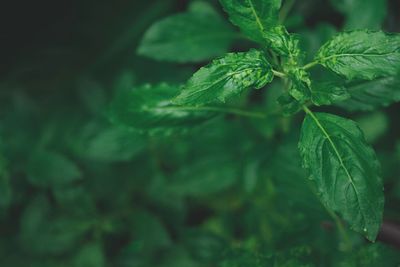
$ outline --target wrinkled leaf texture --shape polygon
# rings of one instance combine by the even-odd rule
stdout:
[[[352,229],[365,235],[369,240],[374,241],[380,228],[382,218],[384,201],[382,181],[380,175],[380,165],[373,150],[366,142],[360,129],[353,121],[329,114],[323,113],[309,113],[303,123],[299,145],[300,152],[303,159],[303,165],[308,171],[311,179],[314,183],[322,203],[329,209],[340,213],[349,224]]]

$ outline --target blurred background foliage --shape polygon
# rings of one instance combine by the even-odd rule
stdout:
[[[182,84],[197,69],[214,57],[229,51],[240,51],[256,46],[249,41],[242,40],[234,27],[230,26],[217,1],[198,2],[186,0],[128,1],[27,1],[17,0],[5,3],[1,10],[0,123],[0,265],[6,267],[63,267],[119,267],[172,266],[176,267],[337,266],[397,266],[400,261],[399,252],[383,241],[372,245],[353,232],[348,233],[354,246],[351,251],[346,250],[335,223],[314,195],[300,166],[297,145],[301,115],[290,118],[274,115],[264,120],[228,115],[219,116],[208,122],[180,132],[162,128],[152,132],[140,133],[118,124],[109,123],[109,104],[118,93],[133,87],[159,83]],[[398,1],[368,0],[310,0],[294,1],[288,0],[286,24],[290,31],[300,33],[304,50],[313,55],[320,45],[341,29],[380,28],[394,32],[400,32],[400,5]],[[356,119],[377,151],[383,166],[386,199],[385,222],[400,222],[400,127],[398,123],[400,108],[398,104],[385,108],[367,107],[367,111],[341,112]],[[183,43],[176,51],[163,48],[140,49],[141,38],[152,23],[181,12],[194,19],[207,12],[213,13],[219,26],[206,31],[227,31],[233,36],[222,43],[206,42],[207,50],[187,52]],[[276,99],[280,89],[278,84],[273,84],[266,90],[253,92],[247,97],[258,110],[271,111],[276,108]],[[166,39],[180,35],[171,27]],[[195,58],[181,61],[178,56],[186,54]]]

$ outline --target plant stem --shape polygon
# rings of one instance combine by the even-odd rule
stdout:
[[[319,63],[318,61],[314,61],[312,62],[311,62],[303,66],[302,68],[305,70],[309,69],[319,64]]]
[[[233,114],[241,116],[248,117],[263,119],[267,118],[269,114],[259,112],[244,110],[236,108],[208,106],[193,107],[185,106],[175,106],[173,107],[163,107],[162,109],[166,110],[167,109],[171,109],[185,111],[207,111],[223,113]]]
[[[283,6],[282,7],[279,16],[279,22],[282,23],[284,22],[289,14],[295,3],[295,0],[287,0]]]
[[[345,245],[344,250],[347,251],[351,251],[352,249],[352,244],[344,226],[340,218],[332,211],[327,208],[326,209],[327,211],[334,221],[343,241]]]
[[[278,77],[282,78],[286,77],[286,74],[275,70],[272,70],[273,74]]]

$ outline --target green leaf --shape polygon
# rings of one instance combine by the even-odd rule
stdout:
[[[83,128],[79,130],[78,136],[74,136],[74,140],[70,140],[74,145],[73,149],[76,154],[85,159],[103,162],[109,162],[128,161],[143,150],[144,145],[144,141],[142,136],[125,128],[112,125],[106,125],[94,122],[88,124]]]
[[[290,79],[291,83],[291,84],[289,88],[289,93],[293,98],[302,103],[303,103],[308,100],[311,96],[311,82],[310,78],[308,74],[305,70],[298,68],[294,68],[290,70],[288,75]]]
[[[239,95],[247,89],[251,87],[258,89],[263,87],[272,81],[274,76],[270,65],[261,51],[252,49],[248,52],[236,53],[229,53],[224,57],[213,61],[213,62],[197,71],[187,83],[180,94],[172,101],[176,104],[180,105],[199,106],[211,103],[224,103],[235,96]]]
[[[331,2],[335,8],[346,16],[345,29],[351,30],[358,29],[363,29],[367,28],[372,30],[376,30],[380,29],[386,17],[387,13],[387,1],[385,0],[331,0]]]
[[[284,67],[289,66],[296,66],[299,62],[302,55],[301,51],[299,47],[299,39],[297,35],[292,34],[288,33],[287,29],[283,26],[278,26],[263,34],[265,40],[267,40],[271,49],[279,55],[287,59],[282,63]]]
[[[110,118],[114,123],[129,126],[139,130],[163,131],[167,129],[172,130],[179,130],[190,126],[194,126],[207,120],[213,117],[216,114],[199,108],[178,106],[172,104],[170,100],[178,93],[180,87],[163,84],[155,85],[145,85],[125,90],[119,94],[112,102],[110,112]]]
[[[234,25],[238,26],[245,35],[255,41],[264,44],[264,38],[263,36],[264,32],[268,31],[274,26],[278,25],[278,20],[279,10],[281,6],[281,0],[219,0],[224,9],[229,15],[230,20]]]
[[[310,179],[314,182],[321,201],[328,209],[339,212],[354,230],[366,236],[369,240],[374,241],[379,231],[382,219],[384,202],[383,187],[380,175],[380,165],[373,150],[366,142],[362,132],[353,121],[329,114],[323,113],[314,114],[309,111],[303,123],[299,145],[300,152],[303,159],[303,165],[310,175]]]
[[[178,171],[173,179],[169,180],[165,186],[165,190],[175,195],[184,196],[201,196],[213,194],[220,192],[229,188],[238,180],[239,176],[238,173],[242,171],[236,164],[234,159],[220,155],[216,156],[211,155],[206,159],[201,159],[191,163],[187,164]]]
[[[343,101],[349,99],[351,96],[345,87],[336,85],[335,83],[331,82],[314,82],[312,88],[312,95],[311,99],[314,104],[319,106],[324,105],[331,105],[337,102]]]
[[[400,34],[388,34],[381,31],[352,31],[338,34],[331,40],[321,47],[316,57],[316,61],[326,67],[350,80],[358,79],[365,79],[370,80],[385,76],[393,76],[398,74],[400,69]]]
[[[31,201],[22,213],[19,234],[19,240],[24,250],[40,255],[62,255],[64,253],[73,249],[85,235],[85,234],[93,223],[91,221],[79,219],[69,216],[64,215],[54,216],[51,211],[51,205],[48,199],[41,195],[31,199]]]
[[[171,246],[172,243],[171,238],[163,222],[158,217],[153,214],[146,211],[139,211],[141,210],[135,212],[134,220],[132,223],[132,230],[135,237],[134,243],[138,245],[142,253],[146,253],[156,251],[161,248],[165,248]]]
[[[64,186],[77,180],[81,179],[82,175],[78,167],[75,163],[59,153],[42,150],[33,153],[29,162],[28,171],[28,178],[30,182],[34,185],[41,187],[57,187]]]
[[[347,90],[351,97],[346,101],[337,103],[337,105],[346,109],[350,111],[355,111],[359,110],[364,111],[370,111],[383,106],[387,106],[395,102],[400,102],[400,76],[393,76],[389,77],[379,78],[375,80],[369,81],[358,81],[350,83],[346,86]]]
[[[285,93],[278,98],[277,101],[282,108],[283,112],[284,115],[287,116],[293,115],[301,110],[301,103],[294,98],[294,97],[287,93]]]
[[[139,46],[137,51],[139,55],[146,56],[153,59],[184,63],[187,62],[199,62],[210,59],[217,56],[220,56],[227,52],[233,41],[237,36],[229,24],[206,3],[202,3],[201,6],[198,4],[194,5],[191,10],[185,13],[174,15],[161,20],[153,24],[146,32]]]
[[[396,248],[385,245],[382,243],[378,243],[374,244],[370,244],[363,246],[352,252],[352,256],[344,258],[341,262],[338,263],[334,266],[343,267],[356,267],[361,266],[365,267],[386,266],[399,266],[400,262],[400,256]]]
[[[72,266],[75,267],[103,267],[106,265],[105,261],[105,256],[103,252],[103,249],[100,243],[90,243],[82,247],[79,251],[76,257],[74,258]]]

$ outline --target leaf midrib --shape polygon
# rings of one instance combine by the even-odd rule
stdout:
[[[335,54],[325,57],[319,57],[316,59],[320,62],[326,61],[333,58],[348,57],[364,56],[365,57],[382,57],[393,54],[396,54],[396,52],[389,52],[391,53],[377,54],[368,54],[356,53],[352,54],[348,53],[340,54]]]
[[[314,113],[310,111],[306,106],[305,108],[304,108],[306,112],[314,121],[318,127],[322,132],[325,136],[332,147],[337,157],[342,168],[344,169],[347,176],[356,194],[357,202],[360,207],[361,207],[359,197],[359,193],[355,185],[352,177],[349,171],[345,165],[341,156],[336,146],[331,137],[319,120],[314,114]],[[365,226],[365,218],[363,214],[363,212],[361,212],[361,216],[363,217],[364,224]]]
[[[199,94],[205,91],[207,91],[211,89],[213,87],[221,82],[222,82],[229,79],[233,76],[244,71],[248,70],[252,70],[256,71],[258,69],[262,70],[261,66],[256,68],[252,67],[250,68],[248,68],[242,69],[238,71],[230,72],[229,75],[223,76],[202,89],[198,90],[189,93],[184,97],[191,97],[197,94]]]
[[[256,20],[256,22],[259,27],[261,31],[261,33],[263,33],[265,29],[256,11],[253,3],[252,0],[247,0],[247,1],[249,4],[252,12]]]

